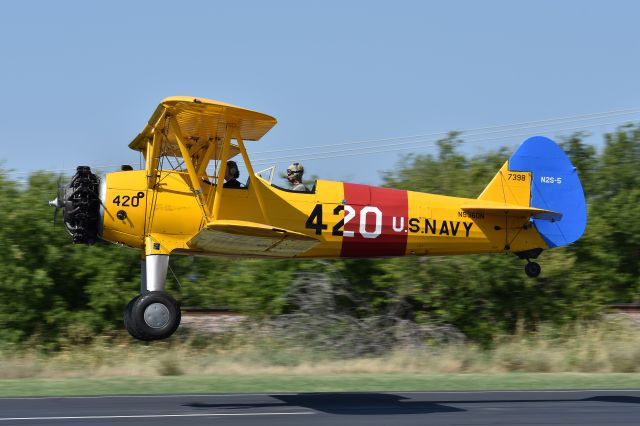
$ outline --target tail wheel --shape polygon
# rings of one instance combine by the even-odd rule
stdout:
[[[126,329],[134,338],[147,341],[164,339],[170,337],[176,330],[180,324],[181,314],[178,302],[166,292],[158,291],[152,291],[138,296],[130,301],[125,311],[124,317]]]
[[[528,262],[525,266],[525,273],[530,277],[534,278],[539,276],[541,272],[541,267],[538,263],[534,262]]]

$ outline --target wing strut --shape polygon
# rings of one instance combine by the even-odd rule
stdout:
[[[214,220],[218,219],[221,206],[221,199],[224,180],[224,177],[226,173],[227,163],[227,159],[229,151],[230,143],[234,130],[235,125],[227,123],[226,126],[224,139],[222,149],[220,166],[218,173],[216,182],[215,195],[212,210],[212,219]]]
[[[242,136],[241,135],[239,129],[236,128],[235,131],[236,140],[241,153],[250,178],[250,185],[249,189],[254,191],[262,214],[264,219],[264,223],[270,223],[267,215],[267,211],[264,204],[262,197],[261,190],[261,184],[258,180],[258,178],[255,174],[247,153]]]
[[[162,142],[162,132],[157,129],[153,134],[152,138],[149,138],[146,151],[146,157],[147,185],[148,189],[153,189],[156,184],[158,176],[158,166]]]
[[[216,137],[209,140],[209,144],[202,159],[202,160],[198,166],[197,171],[198,176],[205,176],[207,166],[214,154],[217,149],[219,138]]]
[[[200,207],[204,215],[206,220],[208,220],[209,216],[203,196],[202,188],[188,149],[184,142],[184,140],[178,123],[174,117],[169,117],[169,125],[175,136],[178,146],[180,150],[191,181],[192,189],[198,201]],[[215,200],[217,202],[217,195]]]

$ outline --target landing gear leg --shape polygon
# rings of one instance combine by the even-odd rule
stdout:
[[[534,278],[539,276],[541,272],[541,267],[538,263],[530,261],[531,260],[527,259],[528,263],[525,266],[525,273],[530,277]]]
[[[170,337],[179,326],[181,315],[179,304],[174,298],[164,291],[169,259],[169,255],[149,255],[141,263],[141,294],[130,301],[124,313],[125,328],[134,338],[147,341],[164,339]]]

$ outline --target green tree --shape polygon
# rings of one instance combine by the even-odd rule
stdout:
[[[599,314],[608,303],[636,301],[640,295],[640,223],[638,216],[640,201],[640,125],[626,125],[607,135],[601,154],[584,142],[584,134],[575,133],[561,142],[580,174],[587,198],[590,219],[584,236],[574,244],[542,254],[543,275],[537,279],[527,279],[522,270],[523,262],[513,256],[490,255],[343,260],[263,260],[172,256],[167,288],[186,306],[226,306],[257,317],[271,316],[292,310],[286,294],[300,272],[326,273],[339,277],[333,282],[351,296],[339,302],[357,317],[390,312],[420,322],[454,325],[477,342],[490,343],[497,334],[512,331],[521,326],[531,330],[542,322],[562,323]],[[88,246],[73,245],[60,224],[54,227],[48,200],[55,195],[57,176],[35,172],[24,185],[13,181],[0,169],[0,295],[0,340],[4,342],[56,342],[62,338],[83,342],[96,334],[121,330],[122,312],[128,301],[140,291],[140,253],[105,243]],[[505,148],[472,157],[461,154],[463,141],[459,133],[453,132],[437,142],[438,154],[405,156],[393,170],[383,174],[385,186],[455,196],[476,197],[510,155]]]

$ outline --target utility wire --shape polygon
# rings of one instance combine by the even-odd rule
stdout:
[[[255,165],[264,165],[279,161],[290,160],[310,161],[360,155],[366,155],[399,151],[419,149],[435,146],[437,139],[419,141],[413,143],[422,143],[422,145],[416,146],[401,147],[393,146],[390,149],[389,146],[380,146],[376,148],[387,148],[385,149],[379,149],[366,147],[364,148],[347,148],[343,150],[337,150],[329,152],[308,154],[303,155],[292,158],[292,156],[282,157],[274,157],[252,161]],[[512,134],[493,137],[476,139],[468,138],[463,139],[465,144],[472,144],[514,137],[529,136],[531,133],[521,133],[519,134]],[[573,131],[596,127],[613,125],[627,123],[627,120],[597,124],[550,130],[555,133],[566,131]]]
[[[350,148],[347,147],[355,143],[336,144],[321,146],[321,148],[325,148],[329,146],[338,146],[344,148],[337,150],[332,150],[317,152],[313,153],[319,155],[329,154],[333,152],[359,150],[372,148],[373,149],[408,145],[434,140],[434,137],[445,137],[449,132],[431,134],[430,137],[417,137],[397,138],[394,140],[399,140],[412,138],[416,139],[402,142],[378,145]],[[498,130],[479,132],[473,132],[466,130],[458,132],[464,135],[465,142],[469,141],[469,138],[477,136],[503,133],[507,134],[516,131],[528,129],[536,129],[545,128],[552,125],[541,124],[523,127],[519,127],[507,130]],[[580,126],[581,127],[596,127],[602,125],[609,125],[612,123],[595,123],[590,125]],[[561,124],[568,124],[572,122],[582,121],[584,120],[573,120],[556,124],[554,126]],[[301,148],[294,148],[297,150],[302,150],[307,151],[314,147],[305,147]],[[252,155],[259,155],[265,152],[256,152]],[[259,156],[256,161],[264,161]],[[547,131],[555,131],[553,128]],[[624,119],[623,123],[629,121]],[[280,152],[278,151],[269,151],[272,152]],[[504,137],[510,137],[508,135]],[[621,122],[616,122],[616,124]]]
[[[459,130],[466,135],[478,132],[490,131],[487,133],[493,133],[512,130],[517,130],[521,128],[530,128],[543,127],[547,123],[561,124],[588,120],[608,118],[615,116],[624,115],[640,114],[640,109],[633,109],[615,110],[603,112],[578,115],[525,122],[522,122]],[[440,131],[431,133],[409,136],[375,139],[340,143],[278,149],[278,150],[257,151],[253,154],[259,155],[267,153],[288,151],[313,149],[317,148],[338,147],[346,145],[350,145],[381,142],[439,136],[448,134],[451,131]],[[498,130],[512,127],[513,129]]]
[[[446,136],[448,132],[437,132],[419,135],[358,141],[272,150],[257,152],[253,153],[254,158],[253,163],[262,165],[277,161],[284,161],[294,157],[298,160],[308,161],[351,156],[356,155],[365,155],[423,148],[433,146],[437,139]],[[463,134],[465,143],[477,143],[486,141],[504,139],[509,137],[528,136],[530,132],[523,134],[512,134],[512,132],[528,129],[545,128],[583,121],[609,118],[634,114],[640,114],[640,109],[634,109],[616,110],[526,122],[522,122],[460,130],[459,133]],[[590,124],[569,128],[553,129],[555,128],[546,129],[545,132],[553,132],[572,131],[596,127],[627,123],[629,119],[622,121]],[[265,153],[297,151],[302,150],[308,152],[301,155],[289,154],[285,156],[262,158],[258,157]],[[108,170],[119,167],[121,164],[91,166],[95,171]],[[9,170],[2,173],[6,175],[30,175],[34,172],[14,171]],[[75,170],[74,168],[46,169],[40,171],[59,173]],[[331,147],[339,147],[339,149],[325,150],[320,152],[308,153],[310,149],[325,149]],[[476,139],[479,135],[504,134],[503,136]],[[366,146],[363,144],[396,141],[392,143]],[[364,146],[349,147],[354,145],[362,145]]]

